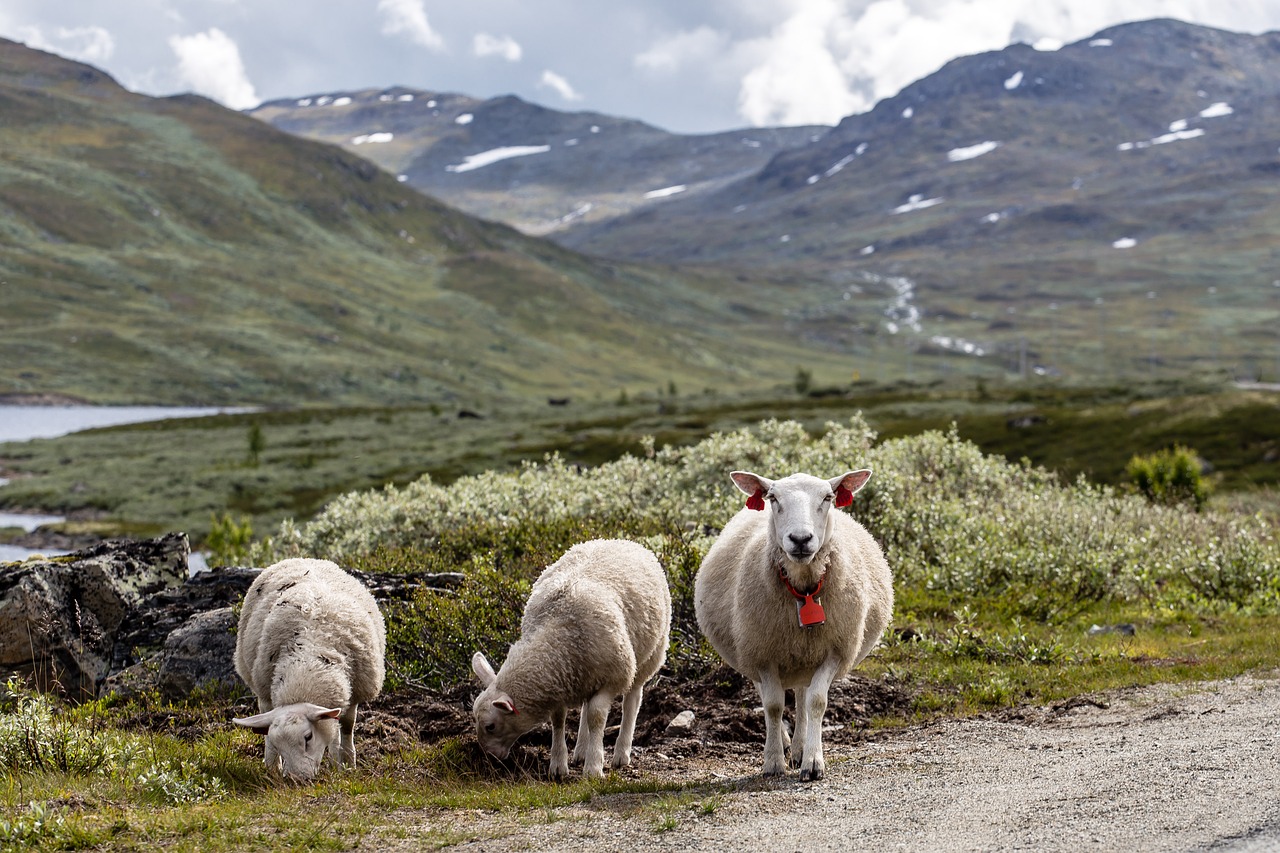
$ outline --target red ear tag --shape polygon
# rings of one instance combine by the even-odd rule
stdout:
[[[837,507],[843,507],[851,505],[853,498],[853,493],[842,485],[836,488],[834,505]]]
[[[757,489],[757,491],[747,499],[746,504],[747,508],[758,511],[762,511],[765,507],[765,503],[763,497],[764,493],[762,489]]]
[[[806,628],[822,625],[825,621],[825,613],[823,608],[813,595],[804,595],[803,603],[797,599],[798,616],[800,626]]]

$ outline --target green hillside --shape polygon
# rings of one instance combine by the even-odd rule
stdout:
[[[676,383],[687,388],[762,383],[790,377],[806,354],[773,326],[780,307],[763,303],[747,317],[718,296],[715,278],[669,275],[601,263],[446,208],[338,147],[305,141],[197,97],[151,98],[129,93],[96,69],[3,41],[0,53],[0,301],[0,393],[60,393],[96,402],[241,403],[466,401],[539,395],[607,395]]]

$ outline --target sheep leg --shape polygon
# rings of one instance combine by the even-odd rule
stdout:
[[[358,703],[351,703],[342,713],[339,718],[340,730],[338,763],[346,767],[354,767],[356,762],[354,744],[354,730],[357,717]]]
[[[799,777],[801,781],[816,781],[824,778],[825,766],[822,744],[822,727],[828,702],[828,694],[830,686],[840,665],[839,659],[834,655],[829,655],[814,673],[809,685],[803,692],[805,711],[805,728],[801,736],[803,748]]]
[[[795,687],[794,692],[795,735],[790,740],[790,767],[799,768],[804,750],[806,730],[807,687]]]
[[[776,672],[763,672],[757,687],[764,707],[766,728],[764,764],[763,772],[765,776],[776,776],[784,773],[786,764],[784,743],[783,714],[785,706],[785,691]]]
[[[579,710],[579,725],[574,749],[572,755],[572,762],[574,765],[583,763],[587,748],[587,743],[589,732],[587,721],[588,719],[588,707],[587,703],[583,703]]]
[[[624,695],[622,710],[622,721],[613,752],[611,766],[616,769],[629,766],[631,762],[631,753],[634,730],[643,695],[643,685],[639,684],[632,691]]]
[[[607,691],[601,691],[594,695],[586,704],[586,713],[588,732],[584,757],[583,776],[589,778],[603,776],[604,751],[603,746],[603,737],[608,714],[614,695]]]
[[[552,710],[551,721],[553,730],[549,773],[552,779],[563,779],[568,777],[568,754],[565,729],[567,713],[567,707],[561,706]]]

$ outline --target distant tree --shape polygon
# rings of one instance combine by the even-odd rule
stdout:
[[[797,370],[794,382],[794,386],[797,393],[801,395],[808,393],[812,384],[812,372],[800,366]]]
[[[1146,456],[1134,455],[1126,467],[1126,474],[1134,488],[1152,502],[1166,505],[1189,504],[1199,511],[1207,500],[1210,492],[1209,483],[1203,478],[1199,456],[1194,450],[1181,446],[1176,446]]]
[[[265,448],[265,439],[260,425],[255,421],[250,427],[248,433],[248,458],[249,464],[256,467],[259,463],[260,455]]]
[[[616,404],[620,406],[628,404],[629,400],[627,393],[624,388],[620,393]]]

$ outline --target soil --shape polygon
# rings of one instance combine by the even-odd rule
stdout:
[[[1193,685],[1160,685],[1086,697],[1059,704],[873,732],[858,724],[866,715],[910,701],[903,691],[855,677],[834,689],[824,742],[828,774],[818,783],[801,783],[794,772],[776,780],[761,777],[763,719],[753,687],[724,667],[680,694],[660,683],[645,697],[632,766],[616,772],[631,780],[684,781],[692,787],[678,798],[632,794],[601,795],[530,818],[529,814],[435,810],[397,814],[397,833],[363,838],[359,850],[419,850],[423,834],[455,833],[457,850],[589,850],[646,851],[699,850],[817,850],[1256,851],[1280,849],[1280,686],[1275,673]],[[361,724],[361,744],[392,750],[416,738],[453,737],[470,729],[471,688],[419,703],[396,695],[376,703]],[[531,733],[494,775],[546,778],[549,732]],[[675,709],[695,711],[693,731],[675,736],[664,731]],[[471,760],[484,762],[472,738],[463,738]]]

